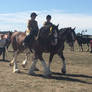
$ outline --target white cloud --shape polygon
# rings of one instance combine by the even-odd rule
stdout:
[[[82,29],[88,29],[88,33],[91,33],[92,35],[92,32],[90,31],[92,28],[92,17],[91,15],[77,14],[69,13],[65,13],[61,11],[53,10],[49,11],[36,11],[38,15],[37,20],[40,28],[42,26],[45,20],[46,15],[48,14],[52,15],[52,22],[55,24],[59,24],[60,26],[60,28],[65,27],[71,27],[69,26],[73,27],[77,27],[76,28],[77,33],[79,29],[80,32]],[[25,30],[27,26],[27,22],[30,17],[30,13],[33,11],[29,11],[25,12],[12,13],[6,14],[0,14],[0,30],[12,30],[17,29],[23,31]]]

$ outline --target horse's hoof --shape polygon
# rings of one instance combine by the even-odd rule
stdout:
[[[31,72],[28,73],[28,74],[33,76],[36,75],[33,71]]]
[[[44,73],[45,78],[46,77],[50,77],[52,73],[53,72],[48,72],[50,73]]]
[[[22,63],[22,67],[25,68],[25,65],[23,64]]]
[[[17,69],[12,72],[14,73],[20,73],[20,71],[21,70]]]
[[[5,61],[5,59],[2,60]]]
[[[42,76],[47,77],[51,77],[51,74],[45,74]]]
[[[65,74],[66,74],[66,70],[64,69],[62,69],[62,73]]]
[[[39,71],[39,69],[38,68],[34,68],[34,71]]]
[[[9,66],[13,66],[13,64],[11,63],[9,63]]]

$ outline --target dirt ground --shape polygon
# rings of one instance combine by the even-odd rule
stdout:
[[[38,75],[34,76],[28,75],[28,71],[31,65],[32,60],[31,57],[32,57],[31,54],[27,65],[26,68],[22,68],[21,64],[24,59],[24,54],[19,55],[18,58],[19,70],[20,68],[21,73],[13,73],[12,71],[12,67],[9,66],[9,62],[12,58],[13,54],[13,52],[8,52],[7,54],[7,58],[5,59],[9,60],[5,62],[1,60],[0,63],[0,92],[92,92],[92,54],[88,52],[80,52],[77,50],[76,49],[73,53],[69,48],[66,48],[64,51],[64,55],[66,60],[67,70],[66,76],[61,73],[62,63],[61,59],[56,55],[53,60],[52,64],[51,65],[51,71],[53,72],[51,77],[47,78],[43,76],[43,69],[41,65],[40,60],[37,65],[37,66],[40,70],[41,71],[36,71],[36,74]],[[49,54],[43,54],[44,58],[47,62],[48,65],[48,60]],[[11,50],[10,47],[9,50]]]

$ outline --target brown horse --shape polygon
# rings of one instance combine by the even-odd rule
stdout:
[[[63,65],[62,72],[65,73],[66,73],[66,64],[65,59],[63,55],[64,45],[64,41],[65,43],[66,39],[70,46],[72,42],[73,43],[75,39],[75,35],[76,36],[74,31],[75,29],[70,28],[72,27],[63,29],[64,30],[63,34],[61,30],[59,32],[57,26],[53,26],[52,28],[49,27],[47,28],[44,27],[40,29],[39,36],[37,40],[34,39],[33,43],[31,45],[29,40],[29,48],[31,51],[32,49],[34,53],[34,57],[32,65],[29,71],[29,74],[34,74],[34,72],[38,58],[40,60],[44,68],[44,71],[46,76],[50,74],[51,74],[50,69],[50,65],[52,61],[53,56],[56,54],[58,54],[63,61]],[[50,53],[49,64],[48,68],[46,64],[45,61],[42,56],[43,52],[45,52]],[[11,63],[14,63],[14,71],[12,72],[19,72],[19,70],[17,66],[16,57],[16,56],[18,53],[17,51],[15,54],[15,57]],[[18,35],[14,37],[17,38],[14,40],[17,40],[19,35],[19,34],[15,33]],[[22,41],[20,46],[19,44],[18,47],[19,45],[19,49],[25,37],[24,35],[24,38],[22,38]],[[25,47],[22,46],[22,50],[23,48],[22,52],[25,48]],[[25,60],[24,64],[26,64],[26,61],[28,60]],[[21,38],[22,36],[20,35]],[[51,28],[52,30],[50,30]],[[17,44],[16,46],[17,47]]]
[[[10,66],[14,64],[13,72],[16,72],[14,73],[19,72],[20,72],[19,69],[14,69],[17,68],[16,62],[18,54],[22,53],[23,52],[27,53],[26,54],[26,59],[23,61],[22,65],[26,64],[28,57],[29,52],[27,48],[23,45],[23,42],[26,36],[27,35],[23,32],[14,32],[11,37],[11,42],[14,52],[14,56],[11,62],[10,61]]]

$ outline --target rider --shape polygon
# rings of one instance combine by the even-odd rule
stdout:
[[[50,35],[52,32],[54,24],[52,23],[51,22],[51,15],[47,15],[46,18],[46,20],[44,24],[44,27],[50,27],[50,31],[49,35],[51,38],[49,39],[53,39],[54,42],[51,43],[51,45],[55,45],[56,39],[58,38],[54,37],[57,35],[57,32],[55,36],[55,33],[54,36],[51,37]]]
[[[32,15],[30,16],[31,18],[28,22],[28,26],[27,27],[29,31],[29,36],[28,34],[24,40],[24,44],[28,45],[30,39],[31,45],[35,37],[37,37],[38,31],[39,30],[37,21],[35,20],[37,16],[38,15],[34,12],[30,14]]]
[[[51,22],[51,15],[47,15],[46,18],[46,23],[45,21],[44,26],[52,26],[53,24]]]

